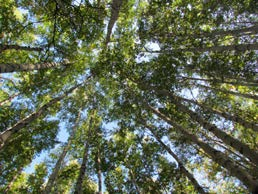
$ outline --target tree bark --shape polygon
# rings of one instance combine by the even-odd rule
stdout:
[[[179,99],[183,101],[192,103],[193,104],[197,105],[205,110],[206,110],[211,113],[216,114],[223,117],[228,120],[241,124],[243,127],[253,129],[251,130],[258,131],[258,124],[246,121],[246,120],[236,115],[232,115],[228,113],[217,110],[212,108],[207,105],[203,104],[193,100],[184,98],[182,97],[176,97]]]
[[[63,62],[59,63],[55,62],[45,62],[45,63],[27,64],[0,64],[0,73],[10,73],[14,72],[29,71],[44,69],[57,67],[60,66],[66,66],[71,64],[69,63]]]
[[[89,126],[87,134],[88,134],[88,138],[87,138],[84,146],[85,148],[84,147],[83,159],[80,169],[76,184],[74,194],[83,194],[83,190],[82,185],[83,187],[83,181],[85,177],[86,172],[86,168],[88,157],[89,146],[90,136],[93,125],[92,116],[89,121]]]
[[[204,88],[210,90],[212,90],[220,92],[227,94],[229,94],[245,98],[253,99],[254,100],[258,100],[258,96],[249,94],[245,94],[232,91],[222,89],[218,88],[214,88],[214,87],[207,86],[200,84],[193,84],[202,88]]]
[[[234,51],[243,52],[249,50],[258,50],[258,44],[241,44],[237,45],[232,45],[220,46],[216,46],[200,48],[192,48],[176,49],[166,50],[154,51],[146,50],[146,52],[155,53],[166,53],[171,54],[175,53],[188,52],[194,52],[192,53],[201,52],[217,52],[230,51]]]
[[[85,144],[84,154],[83,155],[83,159],[80,169],[75,188],[74,194],[83,194],[82,186],[86,171],[86,166],[88,158],[89,143],[87,141]]]
[[[192,183],[196,191],[200,193],[201,194],[208,194],[204,190],[199,184],[198,182],[190,172],[185,168],[183,164],[174,152],[163,142],[155,132],[155,131],[152,126],[147,125],[145,122],[141,122],[153,135],[156,140],[157,141],[158,141],[163,148],[175,159],[178,164],[178,166],[180,170]]]
[[[111,16],[108,24],[107,31],[106,39],[105,43],[106,47],[107,45],[110,41],[110,39],[113,27],[118,18],[120,9],[122,5],[123,1],[124,0],[113,0],[111,6]]]
[[[237,164],[225,154],[213,148],[194,135],[188,132],[189,130],[185,129],[178,124],[172,119],[167,117],[163,114],[154,108],[147,104],[144,106],[151,111],[154,114],[169,124],[174,127],[174,129],[180,133],[183,133],[186,138],[195,144],[196,144],[206,152],[213,160],[214,161],[224,167],[231,175],[236,177],[246,185],[249,191],[252,192],[256,191],[258,187],[258,183],[256,179],[246,172],[246,170],[241,167]]]
[[[154,90],[157,94],[169,96],[172,101],[178,108],[180,110],[184,112],[190,116],[193,120],[197,122],[209,131],[211,132],[223,141],[226,145],[230,146],[236,150],[243,155],[250,159],[250,160],[254,165],[258,165],[258,154],[253,150],[247,146],[247,145],[232,137],[218,128],[215,125],[208,122],[204,119],[197,113],[194,112],[184,105],[180,103],[180,99],[176,96],[166,90],[159,90],[154,87],[150,87],[145,85],[139,84],[137,85],[143,89]]]
[[[43,51],[43,48],[37,47],[24,46],[14,45],[6,45],[0,44],[0,53],[4,51],[5,50],[9,50],[13,49],[15,50],[30,51],[35,51],[40,52],[38,51]]]
[[[83,84],[78,84],[67,91],[62,95],[51,100],[47,103],[41,107],[36,111],[29,115],[23,119],[17,122],[16,124],[0,133],[0,150],[2,150],[7,141],[11,136],[14,133],[16,133],[29,124],[33,121],[38,118],[44,113],[46,112],[49,107],[66,97],[68,94],[72,92],[77,88]]]
[[[51,175],[50,175],[45,188],[43,193],[46,194],[52,193],[51,192],[51,190],[58,175],[59,171],[61,167],[61,165],[69,149],[72,142],[74,136],[76,132],[81,115],[80,109],[74,126],[73,127],[72,133],[69,138],[67,143],[64,147],[62,152],[52,171]]]
[[[14,183],[21,173],[23,169],[23,168],[20,167],[20,168],[16,173],[12,180],[11,181],[7,186],[4,191],[4,194],[8,194],[9,192],[9,191]]]
[[[228,84],[237,86],[241,86],[254,87],[258,86],[258,83],[247,83],[235,81],[229,81],[216,78],[209,79],[199,78],[189,77],[181,76],[177,78],[184,80],[182,81],[187,80],[203,81],[211,83],[217,83]]]
[[[102,194],[102,177],[101,162],[100,150],[98,147],[97,154],[97,167],[98,181],[98,194]]]

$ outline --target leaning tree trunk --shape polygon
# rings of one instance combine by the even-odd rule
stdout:
[[[166,52],[165,53],[169,52],[170,53],[187,52],[195,52],[193,53],[200,52],[215,52],[232,51],[236,51],[243,52],[247,50],[258,50],[258,44],[241,44],[237,45],[233,45],[221,46],[216,46],[201,48],[191,48],[179,49],[158,51],[162,53]]]
[[[60,66],[65,66],[70,65],[70,63],[64,62],[59,63],[55,62],[45,62],[45,63],[27,64],[0,64],[0,73],[10,73],[14,72],[29,71],[44,69],[57,67]]]
[[[72,133],[69,138],[67,143],[64,148],[55,166],[52,171],[51,175],[50,175],[46,185],[45,189],[43,193],[46,194],[52,193],[51,192],[51,190],[58,175],[59,171],[61,167],[61,165],[69,149],[72,142],[74,136],[76,132],[81,115],[80,109],[77,117],[74,127],[73,125],[73,129]]]
[[[212,90],[220,92],[227,94],[233,95],[245,98],[253,99],[254,100],[258,100],[258,96],[249,94],[245,94],[237,92],[227,90],[218,88],[214,88],[214,87],[207,86],[200,84],[193,84],[196,86],[210,90]]]
[[[215,125],[208,122],[204,119],[197,113],[194,112],[184,105],[180,103],[179,98],[171,93],[165,90],[157,90],[156,88],[152,87],[148,89],[152,89],[158,94],[169,96],[172,101],[178,108],[180,110],[188,114],[191,118],[192,119],[197,122],[209,131],[211,132],[219,138],[226,144],[230,146],[236,150],[243,155],[250,159],[250,161],[256,165],[257,165],[258,161],[258,154],[248,146],[224,132],[218,128]],[[146,86],[142,86],[142,88],[146,89],[149,87],[145,85]]]
[[[204,190],[199,184],[198,182],[190,172],[185,168],[183,164],[177,156],[161,139],[155,132],[155,131],[152,126],[147,125],[145,122],[141,122],[153,135],[156,140],[157,141],[158,141],[163,148],[175,159],[178,164],[180,171],[190,180],[194,187],[196,191],[200,193],[201,194],[208,194]]]
[[[24,46],[14,45],[6,45],[0,44],[0,53],[4,51],[5,50],[11,50],[11,49],[23,51],[35,51],[40,52],[38,51],[43,51],[43,48],[37,47]]]
[[[73,87],[67,91],[62,95],[51,100],[47,103],[41,107],[36,111],[29,115],[23,119],[19,121],[14,125],[11,127],[0,133],[0,150],[3,149],[3,148],[7,141],[12,135],[13,134],[18,132],[23,128],[39,117],[48,110],[49,107],[66,97],[68,94],[72,92],[82,84],[80,84]]]
[[[12,186],[17,179],[21,173],[23,169],[21,166],[18,171],[17,171],[15,175],[9,183],[5,189],[3,193],[6,194],[8,194]]]
[[[256,191],[258,188],[258,183],[256,179],[252,176],[246,172],[246,169],[244,169],[231,159],[225,154],[213,148],[194,135],[188,132],[189,130],[185,129],[174,121],[173,119],[169,118],[154,108],[147,104],[144,106],[157,116],[172,126],[173,126],[176,131],[180,133],[184,134],[185,137],[192,142],[197,145],[204,150],[204,152],[208,154],[212,159],[214,161],[224,167],[231,175],[236,177],[243,182],[244,185],[246,185],[249,191],[252,192]]]
[[[194,100],[188,99],[182,97],[178,97],[178,99],[183,100],[181,101],[189,102],[193,104],[197,105],[205,110],[206,110],[211,113],[216,114],[223,117],[228,120],[238,123],[244,127],[247,128],[253,129],[254,131],[258,131],[258,125],[255,123],[249,122],[242,118],[236,115],[232,115],[228,113],[217,110],[212,108],[207,105],[200,103]]]

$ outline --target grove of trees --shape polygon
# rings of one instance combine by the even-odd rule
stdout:
[[[236,193],[258,193],[258,30],[258,1],[254,0],[70,0],[0,0],[0,193],[48,194],[75,193],[145,194],[172,193],[219,193],[223,194]],[[26,170],[36,157],[43,154],[45,159],[36,164],[32,173]]]

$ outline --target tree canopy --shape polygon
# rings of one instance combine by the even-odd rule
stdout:
[[[12,0],[0,0],[0,175],[0,193],[76,193],[111,193],[202,193],[258,193],[258,40],[258,2],[254,0],[183,0],[166,1],[161,0]],[[34,166],[34,171],[29,173],[26,169],[36,157],[43,154],[45,159]]]

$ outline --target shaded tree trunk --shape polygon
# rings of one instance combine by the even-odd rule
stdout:
[[[205,194],[208,192],[205,192],[203,188],[200,186],[198,182],[190,172],[185,168],[183,164],[177,156],[161,139],[155,132],[155,131],[152,127],[148,125],[144,122],[142,120],[142,124],[152,133],[154,137],[167,152],[175,159],[178,164],[180,170],[192,183],[196,191],[200,193],[201,194]]]
[[[86,166],[88,158],[89,143],[87,142],[86,141],[85,145],[83,157],[83,159],[80,169],[75,188],[74,194],[83,194],[83,192],[82,188],[83,182],[86,172]]]
[[[47,194],[51,193],[51,190],[57,177],[62,164],[65,157],[69,149],[72,142],[74,136],[76,132],[81,115],[81,114],[80,110],[79,110],[75,124],[73,127],[73,129],[72,133],[69,138],[67,143],[64,147],[62,152],[53,169],[51,175],[50,175],[44,191],[44,192],[42,193]]]
[[[102,194],[102,177],[101,162],[100,150],[98,147],[97,154],[97,168],[98,182],[98,194]]]
[[[43,69],[52,68],[60,66],[65,66],[70,65],[70,63],[62,62],[63,63],[49,62],[44,62],[46,63],[27,64],[0,64],[0,73],[8,73],[24,71],[30,71]]]
[[[12,180],[11,180],[7,186],[4,191],[4,194],[8,194],[9,192],[9,191],[14,183],[21,173],[23,169],[23,168],[20,167],[20,168],[16,173]]]
[[[225,154],[213,148],[194,135],[188,132],[189,130],[185,129],[179,125],[172,119],[167,117],[163,114],[154,108],[147,104],[144,106],[157,116],[169,124],[174,127],[174,129],[180,133],[184,134],[185,137],[192,142],[197,145],[205,151],[213,160],[214,161],[228,170],[228,171],[231,175],[236,177],[244,183],[247,187],[250,192],[251,192],[255,191],[258,187],[258,183],[256,179],[246,172],[246,170],[241,167],[235,162],[231,159]]]

